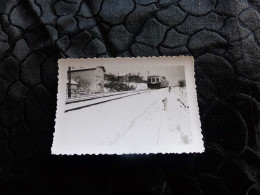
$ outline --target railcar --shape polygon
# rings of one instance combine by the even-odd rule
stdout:
[[[155,89],[164,88],[169,86],[169,83],[164,76],[160,77],[162,76],[158,76],[154,75],[156,76],[148,76],[147,79],[147,83],[148,89]]]

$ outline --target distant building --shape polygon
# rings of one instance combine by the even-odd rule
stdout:
[[[119,81],[122,82],[129,82],[130,74],[127,74],[118,76],[119,77]]]
[[[81,89],[87,90],[90,93],[100,93],[104,91],[104,75],[106,71],[104,67],[103,66],[99,66],[95,68],[81,69],[73,69],[70,71],[71,75],[71,79],[78,83],[78,88]]]

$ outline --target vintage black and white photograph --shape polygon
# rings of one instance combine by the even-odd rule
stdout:
[[[59,80],[57,113],[53,147],[51,151],[55,154],[117,154],[140,153],[165,153],[200,152],[204,151],[199,119],[194,77],[193,59],[189,57],[154,57],[152,58],[123,58],[81,59],[65,59],[59,60]]]

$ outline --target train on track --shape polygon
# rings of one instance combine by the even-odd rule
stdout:
[[[147,79],[147,83],[148,89],[156,89],[165,88],[169,86],[169,83],[164,76],[160,76],[154,75],[156,76],[148,76]]]

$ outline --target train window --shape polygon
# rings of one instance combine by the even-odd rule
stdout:
[[[155,78],[152,78],[152,82],[155,82]]]
[[[149,77],[148,82],[151,82],[151,78],[150,79]]]
[[[156,82],[159,82],[159,78],[156,78]]]

